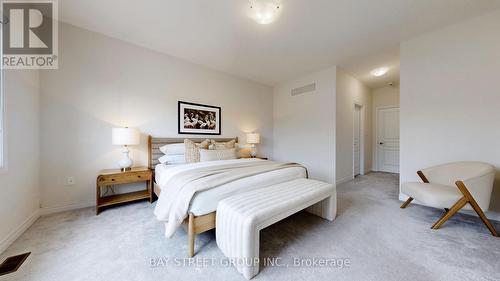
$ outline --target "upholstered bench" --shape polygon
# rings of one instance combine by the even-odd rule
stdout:
[[[261,230],[299,211],[326,199],[336,198],[336,192],[333,185],[316,180],[306,179],[298,179],[287,182],[251,191],[226,198],[218,204],[216,219],[216,238],[217,244],[226,257],[233,261],[238,271],[243,274],[245,278],[250,279],[259,273],[259,234]],[[334,217],[326,218],[333,221]]]

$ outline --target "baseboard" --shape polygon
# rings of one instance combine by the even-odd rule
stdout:
[[[352,176],[347,176],[336,180],[336,184],[338,185],[352,180],[355,178]]]
[[[61,212],[73,210],[90,207],[95,206],[95,201],[91,201],[93,202],[76,203],[72,203],[66,204],[50,207],[42,207],[40,210],[40,215],[43,216]]]
[[[9,246],[27,230],[40,216],[40,210],[38,209],[32,213],[24,222],[10,233],[0,242],[0,254],[4,252]]]
[[[485,214],[488,219],[498,221],[496,222],[500,222],[500,213],[496,212],[486,212]]]
[[[490,220],[492,220],[500,222],[500,213],[490,211],[485,213],[486,217]],[[467,210],[459,211],[459,213],[461,213],[471,215],[478,217],[477,213],[473,212],[475,211]],[[399,196],[399,200],[402,201],[406,201],[408,198],[409,197],[405,195],[400,193]],[[418,202],[418,201],[414,200],[412,203],[420,205],[423,205]]]

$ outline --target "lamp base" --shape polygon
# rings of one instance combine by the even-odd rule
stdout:
[[[256,144],[251,144],[251,156],[252,158],[256,158],[257,154],[257,149],[255,145]]]
[[[131,160],[129,157],[129,150],[127,146],[124,146],[122,150],[123,156],[122,160],[119,162],[119,166],[122,172],[126,171],[130,171],[133,164],[132,158]]]

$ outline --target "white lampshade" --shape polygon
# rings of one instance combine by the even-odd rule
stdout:
[[[115,145],[139,145],[140,143],[140,134],[136,129],[128,128],[113,128],[112,131],[112,144]]]
[[[247,134],[247,143],[250,144],[259,144],[260,142],[260,134],[256,133],[251,133]]]

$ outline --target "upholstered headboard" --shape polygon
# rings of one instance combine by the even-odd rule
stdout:
[[[148,165],[150,169],[154,169],[155,166],[160,163],[158,159],[164,154],[160,151],[160,147],[161,147],[167,144],[178,143],[183,143],[184,139],[188,139],[193,141],[199,143],[207,139],[212,139],[219,142],[225,142],[235,140],[238,142],[238,137],[232,138],[215,138],[208,136],[203,138],[159,138],[148,136]]]

